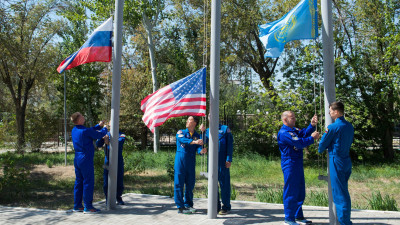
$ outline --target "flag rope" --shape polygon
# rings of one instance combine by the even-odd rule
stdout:
[[[203,8],[203,24],[204,28],[203,49],[203,66],[206,67],[207,67],[207,40],[208,29],[207,25],[208,17],[208,0],[204,0],[203,3],[204,3]],[[201,174],[203,174],[207,172],[206,170],[207,166],[206,154],[202,154],[201,159]],[[205,145],[206,133],[202,131],[201,133],[203,140],[203,144],[202,148],[204,149]],[[206,119],[207,112],[206,114],[203,118],[202,116],[202,124],[204,124],[204,127],[207,127],[207,117]]]

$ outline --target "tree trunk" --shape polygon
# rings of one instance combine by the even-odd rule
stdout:
[[[146,149],[147,145],[147,135],[148,129],[146,125],[144,125],[142,126],[141,139],[141,149],[144,150]]]
[[[25,123],[26,113],[24,108],[18,105],[16,107],[16,116],[17,134],[17,141],[16,148],[17,152],[23,152],[25,145]]]
[[[153,86],[153,92],[157,91],[158,90],[158,86],[156,74],[156,63],[155,54],[154,43],[152,35],[152,30],[153,26],[147,17],[145,13],[143,13],[143,19],[147,34],[148,38],[147,40],[148,42],[149,52],[151,63],[151,67]],[[159,139],[159,128],[155,126],[154,131],[154,153],[157,153],[160,146]]]
[[[387,126],[387,127],[384,134],[383,143],[384,158],[389,161],[392,161],[394,158],[393,138],[393,131],[392,131],[390,126]]]

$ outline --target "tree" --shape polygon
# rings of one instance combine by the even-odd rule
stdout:
[[[99,117],[104,110],[104,96],[101,91],[104,85],[101,82],[100,76],[107,67],[107,63],[95,62],[93,63],[85,64],[66,71],[67,87],[67,112],[72,113],[78,111],[82,113],[86,116],[87,123],[92,126],[100,120]],[[87,19],[86,12],[87,8],[78,1],[71,1],[65,3],[59,13],[61,15],[68,20],[68,24],[63,30],[59,32],[59,36],[64,40],[60,44],[61,51],[63,52],[63,57],[58,61],[60,62],[68,56],[77,51],[85,42],[90,32],[90,28],[86,21]],[[63,90],[64,86],[63,76],[59,74],[56,74],[56,81],[59,92],[59,100],[57,103],[59,106],[59,114],[62,115],[63,109]],[[92,27],[98,27],[93,20]]]
[[[363,123],[369,125],[363,127],[366,129],[367,137],[373,140],[382,149],[385,160],[393,160],[394,156],[393,141],[394,124],[399,115],[399,86],[400,82],[398,78],[400,56],[399,17],[400,2],[390,0],[386,1],[374,0],[367,0],[362,2],[357,1],[353,3],[346,1],[334,1],[336,13],[339,22],[336,26],[336,36],[335,40],[337,48],[336,55],[337,66],[339,70],[349,74],[350,85],[356,90],[355,96],[347,96],[344,92],[343,96],[356,98],[367,113],[367,117],[363,118]],[[346,86],[340,81],[339,81],[339,85]]]
[[[60,22],[50,17],[59,4],[57,0],[10,0],[1,4],[0,9],[0,52],[2,55],[0,68],[1,80],[7,87],[14,104],[16,117],[17,135],[17,150],[22,150],[25,144],[25,123],[26,111],[31,90],[35,85],[35,81],[42,76],[46,75],[50,69],[55,67],[52,63],[55,56],[55,51],[46,51],[53,46],[51,40],[60,28]]]
[[[335,43],[334,47],[335,67],[336,99],[345,103],[347,119],[355,126],[355,139],[351,154],[354,159],[368,157],[367,149],[371,147],[379,147],[385,160],[392,160],[394,155],[393,144],[392,146],[394,124],[399,114],[399,81],[398,77],[399,65],[399,28],[398,19],[399,1],[380,1],[376,0],[360,1],[343,1],[336,0],[334,4],[334,39]],[[286,49],[285,62],[281,68],[289,90],[303,85],[311,93],[313,88],[310,82],[310,74],[315,73],[323,75],[319,72],[322,68],[322,43],[317,42],[291,42],[292,48]],[[307,93],[300,91],[299,95],[306,98]],[[373,154],[376,160],[377,154]],[[318,80],[323,79],[319,76]]]
[[[156,69],[157,66],[155,52],[155,43],[153,39],[153,30],[157,23],[160,15],[163,9],[163,0],[150,0],[142,1],[130,0],[125,3],[124,9],[124,25],[127,27],[128,35],[133,35],[141,20],[147,34],[142,36],[147,38],[147,43],[151,64],[150,62],[153,85],[153,92],[155,92],[158,88],[157,76]],[[93,0],[88,5],[91,10],[95,12],[98,17],[104,17],[107,13],[107,9],[114,2],[109,0],[105,1]],[[154,152],[157,152],[159,145],[159,132],[157,127],[154,132]]]
[[[160,14],[162,10],[162,0],[149,0],[144,2],[146,6],[142,13],[142,22],[145,28],[147,35],[147,44],[149,49],[149,53],[151,64],[151,69],[153,85],[153,92],[156,92],[158,89],[157,75],[156,71],[157,63],[156,65],[155,47],[155,43],[153,39],[153,29],[157,24]],[[154,130],[154,151],[156,154],[160,146],[159,139],[159,129],[157,126]],[[155,5],[155,9],[153,8]]]

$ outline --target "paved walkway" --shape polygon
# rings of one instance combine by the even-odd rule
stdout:
[[[94,206],[103,210],[97,214],[87,214],[53,210],[46,210],[29,208],[9,207],[0,206],[0,224],[76,224],[128,224],[153,225],[157,224],[168,225],[224,225],[236,224],[240,225],[259,224],[283,224],[283,206],[280,204],[273,204],[253,202],[237,201],[232,201],[232,206],[233,210],[228,215],[220,216],[216,219],[208,219],[207,212],[207,199],[195,199],[195,207],[200,211],[195,214],[189,215],[178,214],[173,199],[168,197],[151,195],[135,194],[125,194],[123,198],[127,205],[122,206],[117,206],[117,210],[106,211],[104,201],[95,203]],[[400,212],[392,212],[361,210],[352,210],[352,217],[353,224],[375,224],[379,225],[388,224],[400,224]],[[329,224],[328,213],[328,207],[321,207],[303,206],[305,216],[316,224]]]

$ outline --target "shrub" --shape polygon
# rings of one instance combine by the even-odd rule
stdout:
[[[170,197],[172,197],[174,192],[173,186],[174,182],[174,159],[171,154],[168,154],[168,157],[165,164],[166,169],[168,178],[169,178],[170,183],[171,193]]]
[[[95,151],[94,158],[94,169],[95,181],[95,185],[101,186],[102,188],[103,182],[104,162],[104,155],[103,151]]]
[[[134,174],[137,174],[145,171],[146,165],[145,158],[144,154],[138,154],[132,153],[134,154],[128,154],[125,152],[123,152],[124,160],[124,168],[125,172],[130,172]]]
[[[47,159],[46,164],[48,167],[48,168],[52,168],[53,166],[53,161],[49,159]]]
[[[47,111],[43,108],[41,108],[32,111],[27,114],[26,127],[26,131],[25,135],[27,144],[31,149],[33,151],[39,151],[42,145],[42,143],[48,140],[57,133],[57,126],[49,126],[49,124],[57,124],[57,121],[51,113]]]
[[[16,196],[20,197],[25,195],[26,190],[28,189],[29,183],[28,177],[30,172],[25,165],[19,165],[17,160],[13,158],[11,153],[7,153],[2,155],[3,156],[2,163],[3,171],[3,175],[0,179],[0,194],[6,194],[8,198]]]

